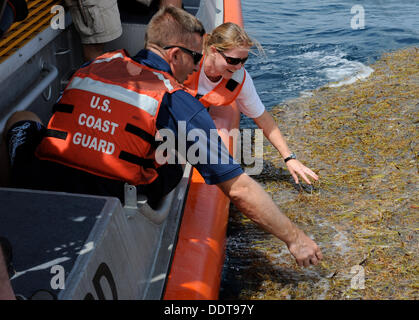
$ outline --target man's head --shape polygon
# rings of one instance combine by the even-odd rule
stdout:
[[[173,75],[181,84],[193,71],[197,69],[199,61],[197,59],[202,51],[202,38],[205,33],[205,30],[202,24],[197,18],[183,10],[172,6],[168,6],[158,11],[153,17],[148,25],[145,37],[145,47],[157,53],[165,59],[170,65]]]

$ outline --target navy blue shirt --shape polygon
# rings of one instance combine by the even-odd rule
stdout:
[[[179,139],[176,139],[176,148],[199,172],[204,177],[206,184],[215,184],[229,180],[243,173],[241,166],[230,156],[225,146],[218,136],[218,141],[211,140],[211,129],[213,137],[216,127],[206,108],[196,99],[188,93],[182,90],[178,90],[171,94],[167,93],[164,97],[162,101],[157,119],[157,129],[169,129],[173,131],[175,137],[189,137],[188,134],[194,135],[196,134],[203,138],[209,137],[206,139],[202,139],[197,137],[192,141],[185,140],[186,150],[182,150],[178,145]],[[148,50],[141,50],[133,59],[139,63],[158,70],[172,74],[169,64],[158,55]],[[199,161],[196,163],[187,158],[188,150],[192,152],[198,149],[202,151],[206,143],[206,161]],[[178,127],[178,122],[182,122],[185,124]],[[186,155],[181,153],[186,151]],[[186,132],[182,131],[184,127]],[[216,156],[213,152],[217,152]]]

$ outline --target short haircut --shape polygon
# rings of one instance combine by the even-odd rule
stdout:
[[[193,41],[193,35],[198,34],[202,37],[205,33],[205,29],[200,21],[194,16],[182,9],[172,6],[168,6],[161,9],[153,16],[148,25],[145,37],[145,48],[150,44],[156,45],[162,48],[166,46],[181,44],[186,45]]]

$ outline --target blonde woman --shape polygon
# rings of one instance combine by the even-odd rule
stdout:
[[[279,152],[283,158],[289,171],[297,184],[299,183],[298,174],[306,183],[311,184],[309,177],[318,181],[318,176],[310,169],[303,165],[289,149],[286,142],[273,118],[266,110],[257,93],[252,80],[244,67],[250,50],[255,45],[259,45],[253,41],[241,27],[233,23],[224,23],[213,30],[210,34],[206,35],[203,46],[204,56],[200,63],[198,71],[191,75],[184,84],[189,88],[191,94],[199,99],[206,107],[228,105],[235,101],[242,113],[253,119],[257,126],[263,130],[265,136]]]

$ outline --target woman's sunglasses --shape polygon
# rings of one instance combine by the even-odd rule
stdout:
[[[242,63],[244,65],[248,58],[249,57],[241,58],[235,58],[227,56],[221,51],[217,50],[223,57],[225,59],[228,64],[232,65],[236,65],[240,63]]]
[[[188,49],[181,46],[174,45],[172,46],[167,46],[163,48],[165,50],[173,48],[175,48],[175,47],[180,49],[191,56],[193,59],[195,65],[199,63],[201,60],[203,56],[201,53],[194,51]]]

